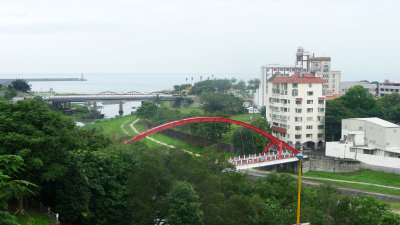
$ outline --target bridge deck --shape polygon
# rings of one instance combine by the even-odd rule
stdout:
[[[292,162],[295,162],[299,160],[296,157],[293,153],[282,153],[282,156],[280,160],[279,158],[279,154],[278,153],[274,154],[257,154],[245,156],[241,156],[228,159],[230,160],[228,161],[235,165],[238,170],[254,168],[266,166],[275,165]],[[304,156],[305,159],[308,156]]]

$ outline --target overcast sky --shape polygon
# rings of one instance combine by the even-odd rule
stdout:
[[[146,0],[140,1],[132,0],[0,0],[0,73],[61,73],[84,72],[88,73],[105,72],[199,72],[232,73],[258,73],[260,65],[273,63],[294,64],[296,48],[301,46],[319,56],[332,56],[333,69],[348,73],[398,73],[400,46],[400,1],[396,0]]]

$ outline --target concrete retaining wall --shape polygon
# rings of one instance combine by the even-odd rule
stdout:
[[[302,172],[305,173],[309,171],[313,171],[334,172],[352,172],[360,169],[362,164],[358,161],[349,159],[341,159],[329,157],[319,156],[310,156],[309,158],[304,160]]]

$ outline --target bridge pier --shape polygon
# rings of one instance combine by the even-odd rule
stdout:
[[[97,111],[97,101],[94,101],[93,104],[93,108],[96,113]]]
[[[86,102],[87,108],[90,114],[91,110],[91,101],[90,100]]]
[[[123,116],[123,102],[121,102],[123,101],[119,102],[119,115],[122,116]]]

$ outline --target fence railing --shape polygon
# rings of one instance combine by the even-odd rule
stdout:
[[[33,199],[30,199],[28,200],[30,205],[35,207],[41,211],[39,212],[41,212],[47,215],[50,219],[53,219],[57,222],[54,224],[60,224],[59,218],[59,214],[54,212],[48,207],[45,206],[41,203]]]

